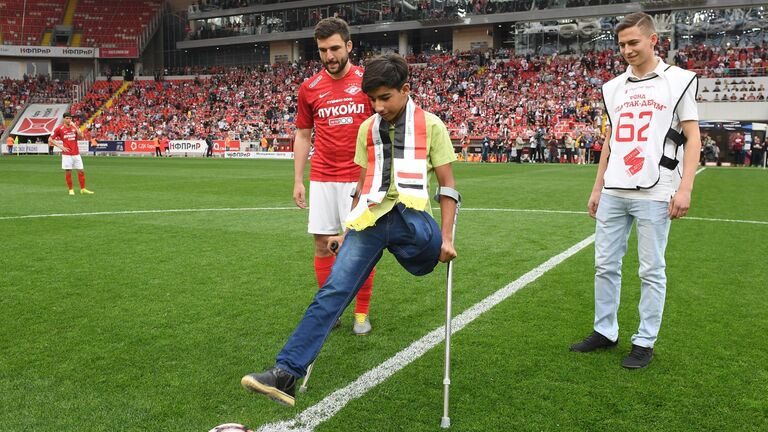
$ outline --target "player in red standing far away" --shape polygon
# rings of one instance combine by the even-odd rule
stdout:
[[[83,165],[78,146],[78,139],[83,139],[83,133],[73,124],[70,113],[64,113],[63,118],[63,123],[55,128],[48,142],[62,150],[62,167],[65,171],[65,176],[69,191],[69,195],[74,195],[71,171],[74,169],[78,170],[78,177],[81,194],[91,194],[95,193],[85,188],[85,174],[83,170]]]
[[[301,84],[299,91],[294,146],[294,181],[293,200],[299,208],[307,208],[304,173],[310,149],[310,141],[313,126],[315,130],[314,152],[310,168],[310,196],[308,232],[313,234],[315,244],[314,265],[318,286],[323,286],[332,269],[335,257],[329,249],[330,237],[338,235],[343,229],[343,222],[351,209],[354,192],[360,173],[360,168],[354,161],[356,140],[359,127],[372,113],[369,100],[361,88],[363,69],[348,62],[352,44],[347,23],[337,18],[325,18],[315,26],[314,35],[324,69]],[[357,295],[353,332],[358,335],[368,334],[371,330],[368,314],[375,269],[370,274]]]
[[[165,153],[165,157],[169,157],[168,150],[170,140],[168,139],[167,135],[164,135],[161,141],[161,149],[162,153]]]

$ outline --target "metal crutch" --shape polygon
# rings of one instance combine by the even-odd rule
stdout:
[[[452,291],[453,259],[447,263],[446,313],[445,332],[445,357],[444,376],[443,383],[444,387],[443,410],[443,415],[441,419],[441,428],[445,429],[450,427],[449,405],[450,367],[450,348],[452,309]],[[454,221],[452,231],[452,235],[455,239],[456,224],[461,203],[461,196],[455,189],[446,187],[440,187],[434,199],[439,202],[441,196],[446,196],[456,201],[456,210],[454,216]]]
[[[300,394],[301,393],[305,393],[307,389],[307,384],[312,372],[314,364],[314,362],[307,367],[307,372],[302,382],[302,384],[299,389]]]

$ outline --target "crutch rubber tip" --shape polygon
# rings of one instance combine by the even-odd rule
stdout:
[[[300,393],[305,393],[307,389],[306,387],[300,387],[299,390]]]
[[[444,429],[446,429],[450,427],[450,418],[448,417],[442,417],[440,427]]]

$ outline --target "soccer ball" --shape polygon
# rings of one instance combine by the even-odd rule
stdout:
[[[227,424],[222,424],[211,429],[209,432],[253,432],[253,430],[248,428],[248,427],[241,424],[233,423],[225,423]]]

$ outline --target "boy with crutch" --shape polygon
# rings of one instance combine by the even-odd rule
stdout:
[[[315,296],[301,321],[277,357],[275,366],[263,372],[244,376],[241,382],[246,389],[263,394],[280,403],[293,406],[295,402],[295,385],[297,380],[306,375],[308,368],[320,351],[335,322],[355,296],[370,271],[382,256],[384,249],[389,250],[406,270],[417,276],[429,274],[439,262],[448,262],[456,257],[453,241],[453,229],[458,199],[451,166],[456,159],[447,129],[438,117],[419,108],[411,99],[407,63],[400,55],[387,55],[373,58],[366,67],[362,83],[363,90],[369,97],[376,113],[361,125],[358,135],[355,161],[362,168],[353,203],[353,209],[346,220],[347,231],[344,236],[333,237],[328,241],[340,243],[336,261],[324,286]],[[441,228],[431,214],[428,179],[432,172],[437,178],[440,188]]]

